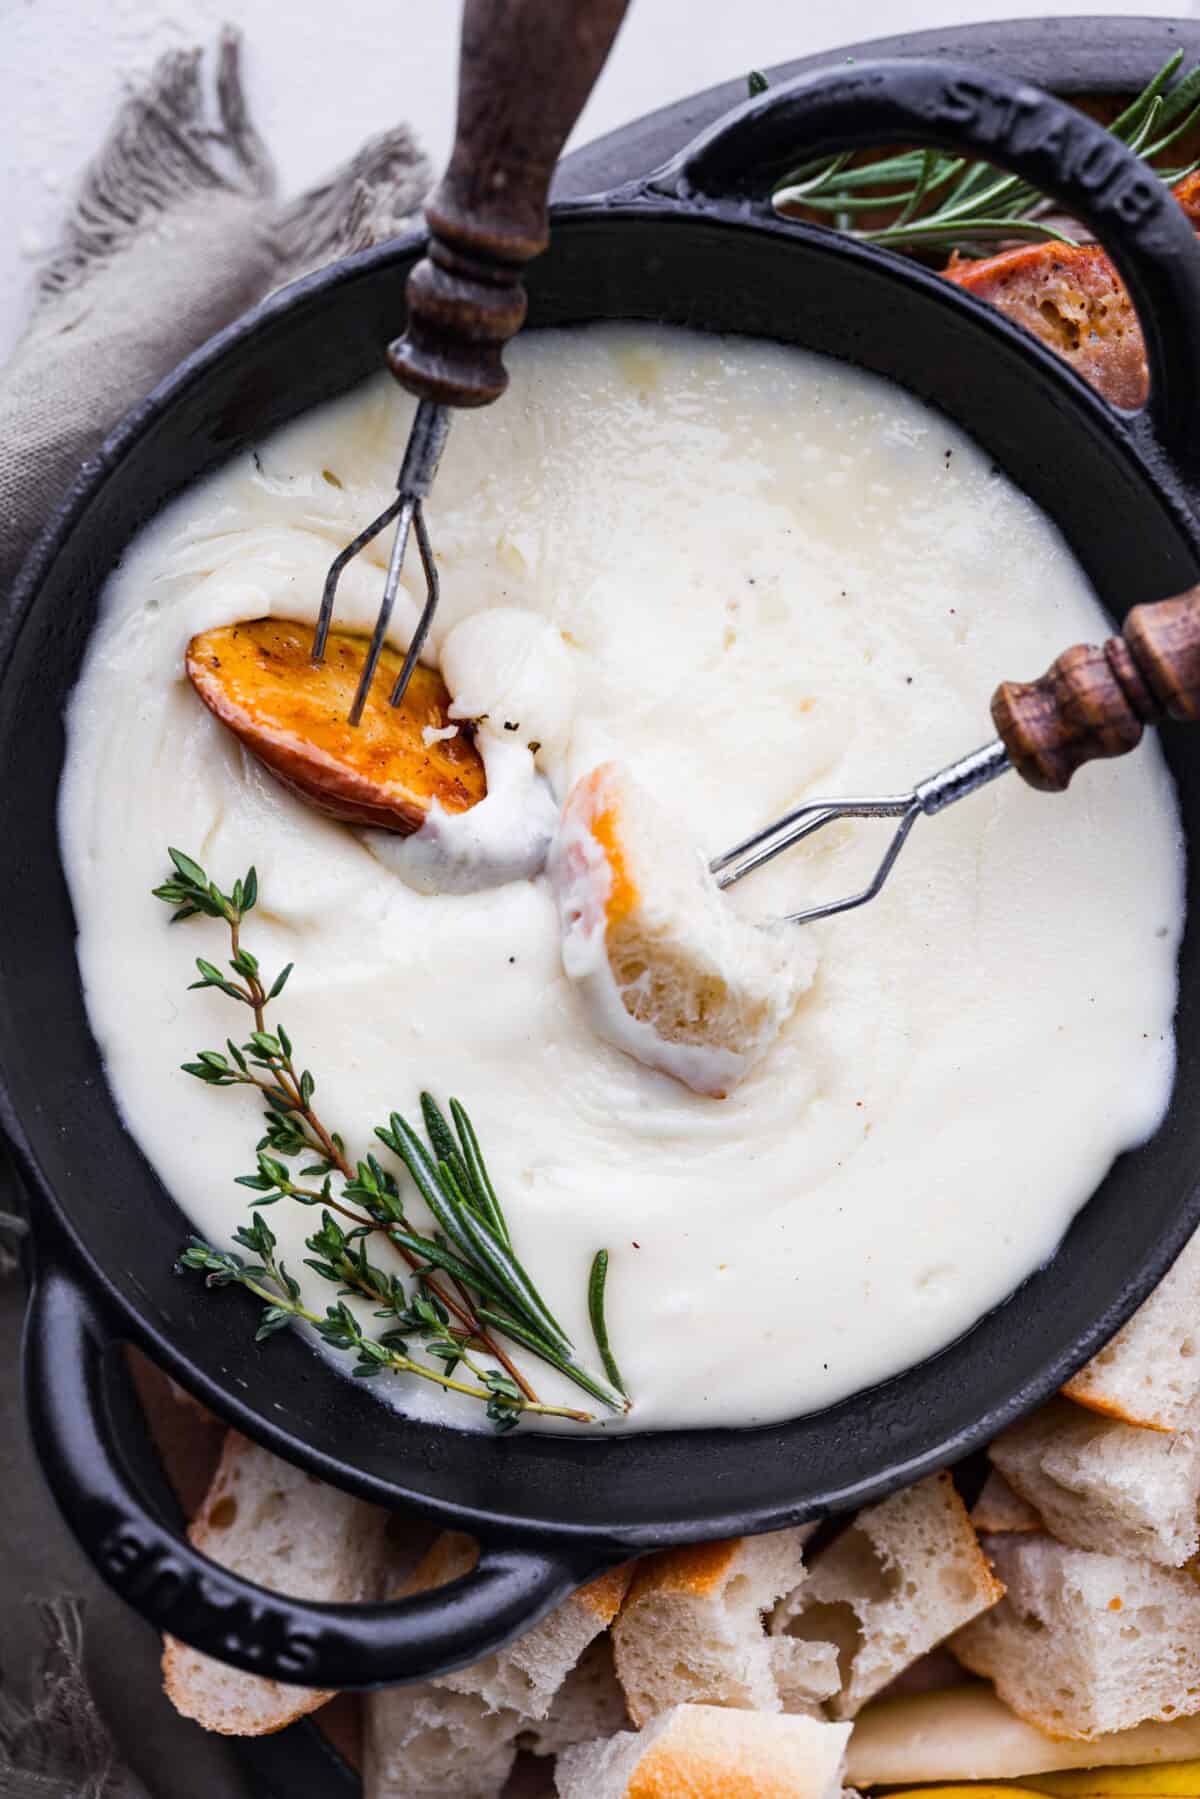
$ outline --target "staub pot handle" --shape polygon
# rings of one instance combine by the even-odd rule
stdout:
[[[371,1604],[316,1602],[267,1589],[200,1553],[147,1489],[122,1439],[111,1404],[111,1361],[118,1356],[122,1334],[46,1232],[41,1231],[24,1343],[24,1395],[31,1433],[44,1476],[65,1520],[104,1580],[157,1628],[243,1671],[304,1686],[363,1689],[418,1680],[475,1662],[524,1631],[572,1591],[616,1560],[581,1544],[577,1556],[557,1554],[531,1540],[483,1542],[477,1566],[454,1582],[402,1600]]]
[[[1200,585],[1169,600],[1136,606],[1127,616],[1121,633],[1101,645],[1077,645],[1065,651],[1039,679],[1030,683],[1003,682],[991,702],[992,718],[1016,771],[1032,786],[1043,791],[1065,790],[1074,772],[1087,761],[1124,754],[1138,745],[1145,725],[1166,717],[1187,722],[1200,718]]]
[[[449,166],[425,208],[431,239],[426,257],[413,269],[407,284],[408,330],[388,350],[388,365],[402,385],[420,398],[458,407],[478,407],[496,400],[508,385],[501,350],[525,320],[526,300],[521,271],[548,244],[548,189],[560,152],[601,70],[629,0],[466,0],[463,17],[456,138]]]

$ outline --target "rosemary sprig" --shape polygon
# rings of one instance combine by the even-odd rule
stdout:
[[[589,1316],[594,1339],[606,1373],[615,1388],[624,1394],[626,1390],[619,1368],[610,1346],[605,1311],[605,1294],[609,1261],[608,1250],[602,1249],[596,1252],[590,1273],[588,1293]]]
[[[846,154],[810,161],[792,170],[777,183],[772,197],[779,211],[829,215],[832,225],[859,240],[899,249],[973,252],[1002,240],[1075,242],[1051,220],[1052,204],[1026,182],[987,164],[933,149],[902,151],[872,163],[852,165]],[[1107,129],[1147,163],[1161,157],[1200,121],[1200,64],[1167,90],[1185,55],[1178,49]],[[1183,166],[1158,168],[1154,171],[1171,186],[1200,167],[1197,160]],[[747,79],[751,96],[766,90],[766,79],[756,70]],[[892,214],[884,222],[871,225],[871,215]]]
[[[425,1139],[397,1112],[374,1134],[402,1162],[435,1222],[432,1234],[412,1225],[396,1178],[373,1153],[351,1164],[341,1135],[326,1128],[315,1108],[316,1078],[299,1064],[284,1026],[267,1027],[266,1010],[283,991],[293,967],[289,964],[268,986],[257,960],[240,941],[241,925],[259,897],[254,868],[226,895],[193,859],[172,848],[173,872],[154,894],[173,907],[172,922],[202,915],[225,922],[231,938],[227,970],[198,957],[196,988],[212,988],[251,1011],[255,1025],[243,1043],[200,1052],[183,1070],[208,1086],[254,1088],[266,1102],[265,1132],[256,1146],[256,1169],[236,1179],[253,1194],[254,1222],[235,1233],[235,1242],[258,1258],[254,1264],[194,1239],[179,1260],[181,1268],[202,1270],[214,1285],[240,1284],[265,1302],[260,1339],[290,1323],[307,1322],[333,1347],[355,1352],[357,1376],[403,1371],[482,1400],[497,1429],[509,1429],[524,1411],[590,1422],[592,1414],[543,1404],[498,1339],[518,1343],[612,1411],[629,1408],[620,1380],[605,1384],[579,1363],[571,1341],[547,1307],[519,1258],[471,1121],[459,1101],[450,1100],[450,1122],[429,1093],[420,1096]],[[321,1209],[321,1227],[306,1239],[306,1267],[339,1286],[338,1302],[321,1317],[301,1304],[299,1285],[275,1258],[275,1240],[260,1212],[284,1200]],[[367,1244],[377,1234],[393,1246],[416,1276],[414,1289],[370,1261]],[[374,1338],[362,1331],[346,1301],[352,1297],[372,1301],[389,1328]],[[475,1385],[452,1378],[460,1364],[473,1376]],[[488,1355],[500,1366],[490,1370],[473,1358]],[[600,1356],[607,1370],[612,1356],[605,1343]],[[295,1174],[287,1163],[300,1157],[306,1162]]]

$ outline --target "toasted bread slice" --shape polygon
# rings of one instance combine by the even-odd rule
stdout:
[[[954,259],[944,272],[948,279],[992,305],[1043,342],[1115,405],[1133,408],[1145,403],[1148,375],[1143,335],[1133,305],[1108,255],[1097,245],[1049,242],[1020,246],[983,259]],[[1200,224],[1200,188],[1193,174],[1175,188],[1175,196],[1194,227]]]
[[[1152,1720],[1167,1720],[1200,1712],[1200,1588],[1187,1572],[1164,1569],[1148,1562],[1065,1547],[1046,1535],[1007,1535],[984,1540],[1007,1590],[1006,1598],[951,1639],[951,1648],[967,1669],[992,1679],[1001,1698],[1021,1717],[1049,1735],[1089,1741]]]
[[[839,1799],[849,1727],[802,1717],[774,1716],[704,1705],[680,1705],[658,1718],[644,1730],[570,1748],[559,1759],[556,1777],[559,1799],[694,1799]]]
[[[840,1651],[841,1687],[829,1707],[837,1717],[852,1718],[866,1702],[952,1632],[1000,1600],[1004,1588],[994,1577],[949,1475],[939,1473],[865,1511],[813,1561],[804,1583],[777,1604],[770,1625],[775,1633],[835,1641]]]
[[[1132,303],[1109,257],[1099,246],[1041,243],[1020,246],[983,259],[953,262],[945,272],[947,279],[992,305],[1043,342],[1115,405],[1133,408],[1145,402],[1148,379],[1144,341]]]
[[[1014,1490],[1037,1509],[1047,1530],[1065,1544],[1106,1553],[1142,1557],[1168,1567],[1181,1567],[1200,1550],[1200,1439],[1192,1429],[1165,1434],[1105,1418],[1060,1398],[1051,1402],[1005,1432],[991,1445],[990,1456]]]
[[[847,1779],[860,1787],[907,1786],[919,1782],[1016,1780],[1057,1770],[1117,1766],[1140,1767],[1185,1763],[1200,1754],[1200,1718],[1182,1718],[1166,1723],[1147,1723],[1087,1742],[1054,1737],[1015,1715],[987,1684],[975,1683],[904,1699],[872,1701],[857,1718],[848,1751]],[[1097,1783],[1091,1791],[1109,1793],[1111,1786]],[[1200,1792],[1200,1782],[1182,1791]]]
[[[311,661],[313,631],[306,625],[273,617],[199,633],[188,645],[186,671],[204,703],[283,784],[322,812],[345,822],[410,835],[422,826],[435,800],[445,813],[463,813],[486,795],[484,764],[466,729],[449,720],[450,695],[439,673],[417,665],[401,706],[392,709],[387,700],[403,659],[385,646],[359,726],[347,723],[367,647],[367,638],[336,631],[330,634],[322,664]],[[432,734],[447,729],[455,734],[441,740]]]
[[[776,1711],[782,1706],[778,1671],[793,1694],[800,1671],[783,1645],[774,1646],[764,1629],[763,1614],[803,1577],[802,1546],[812,1527],[689,1547],[652,1556],[637,1567],[630,1590],[613,1629],[616,1666],[633,1720],[640,1725],[675,1706],[691,1702]],[[829,1660],[826,1687],[812,1696],[822,1698],[836,1684],[836,1669]]]
[[[1168,1432],[1187,1427],[1193,1410],[1200,1407],[1200,1231],[1193,1236],[1157,1288],[1113,1338],[1063,1389],[1066,1395],[1079,1404],[1128,1423]]]
[[[220,1564],[267,1588],[301,1598],[332,1602],[356,1602],[377,1599],[381,1588],[386,1514],[292,1466],[231,1430],[207,1496],[188,1533],[194,1546]],[[167,1636],[162,1661],[164,1688],[176,1710],[213,1732],[241,1736],[270,1735],[320,1707],[332,1694],[328,1691],[287,1684],[235,1670]]]

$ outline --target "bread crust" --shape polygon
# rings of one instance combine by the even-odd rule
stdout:
[[[641,1733],[583,1745],[567,1752],[560,1764],[560,1792],[572,1799],[705,1799],[833,1799],[841,1793],[841,1775],[850,1727],[811,1719],[685,1703],[672,1709]]]
[[[355,1601],[374,1598],[382,1571],[382,1546],[385,1514],[299,1471],[230,1429],[208,1492],[188,1531],[189,1542],[203,1554],[261,1584],[316,1600]],[[269,1736],[322,1707],[333,1695],[333,1690],[306,1688],[231,1669],[167,1635],[163,1638],[162,1686],[177,1711],[214,1733],[238,1736]],[[277,1546],[277,1521],[286,1507],[295,1510],[297,1494],[302,1492],[305,1505],[327,1512],[334,1552],[318,1578],[302,1565],[302,1543],[293,1562],[285,1562],[271,1552]],[[278,1572],[284,1566],[298,1575],[285,1586]]]
[[[1133,409],[1144,404],[1149,387],[1144,339],[1132,302],[1110,258],[1099,245],[1046,242],[1015,247],[986,258],[966,259],[955,256],[943,272],[948,280],[993,306],[1034,335],[1115,405]],[[1175,197],[1194,228],[1200,225],[1200,183],[1194,173],[1174,188]]]

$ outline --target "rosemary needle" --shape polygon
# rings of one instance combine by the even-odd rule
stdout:
[[[776,207],[785,213],[828,214],[837,229],[862,241],[897,249],[965,251],[1010,240],[1074,242],[1050,220],[1051,204],[1025,181],[986,164],[934,149],[900,151],[872,163],[851,163],[845,153],[802,164],[783,177],[772,194]],[[1200,122],[1200,65],[1192,69],[1167,90],[1183,63],[1183,50],[1176,51],[1107,129],[1144,161],[1153,162]],[[1178,167],[1156,167],[1155,171],[1166,184],[1175,185],[1200,165],[1195,161]],[[766,79],[755,70],[747,79],[751,96],[767,90]],[[871,215],[890,214],[882,223],[871,225]]]
[[[609,1259],[608,1250],[602,1248],[596,1252],[591,1268],[588,1287],[588,1310],[594,1340],[606,1373],[615,1388],[627,1397],[625,1385],[610,1345],[605,1312],[605,1297]]]

